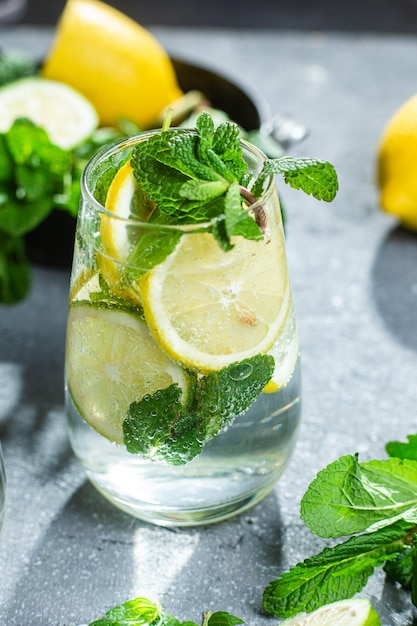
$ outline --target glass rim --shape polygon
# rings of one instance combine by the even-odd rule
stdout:
[[[133,148],[141,141],[145,141],[147,137],[162,133],[161,128],[144,131],[140,133],[119,139],[100,148],[88,161],[81,176],[81,196],[87,200],[89,206],[102,215],[130,226],[149,230],[193,232],[204,232],[211,228],[223,216],[217,216],[209,221],[184,224],[161,224],[145,222],[133,217],[124,217],[106,209],[95,197],[89,183],[90,177],[94,175],[94,170],[102,162],[117,154],[123,148]],[[275,189],[275,174],[269,174],[266,178],[264,193],[255,202],[244,209],[249,212],[255,211],[266,203]],[[262,163],[267,160],[267,156],[256,146],[244,138],[240,138],[241,146],[252,154]],[[163,132],[174,132],[180,130],[195,134],[197,130],[173,127]]]

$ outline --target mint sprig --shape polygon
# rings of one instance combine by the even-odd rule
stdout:
[[[159,211],[169,216],[172,224],[188,224],[211,223],[211,231],[223,249],[227,250],[232,247],[231,238],[236,235],[255,240],[262,238],[264,225],[258,213],[263,211],[258,205],[255,211],[254,220],[249,208],[264,194],[267,181],[276,173],[283,174],[285,182],[320,200],[332,201],[338,189],[337,176],[333,166],[326,162],[313,159],[296,159],[289,157],[265,160],[262,170],[256,179],[250,173],[244,159],[239,128],[235,123],[228,121],[221,123],[216,127],[210,114],[204,112],[197,118],[195,134],[183,129],[167,129],[138,143],[132,152],[132,163],[135,177],[139,186],[157,206]]]
[[[346,455],[335,461],[319,472],[306,491],[301,504],[301,517],[312,532],[321,537],[334,537],[351,536],[347,541],[325,549],[320,553],[295,566],[270,583],[264,592],[263,604],[266,611],[280,617],[289,617],[303,610],[311,611],[337,599],[348,599],[361,590],[376,567],[383,566],[388,577],[411,591],[412,602],[417,606],[417,470],[416,450],[417,435],[410,435],[407,443],[389,442],[386,447],[391,454],[398,453],[399,457],[360,463],[357,456]]]
[[[139,597],[128,601],[111,609],[101,618],[89,624],[89,626],[200,626],[196,623],[191,621],[181,621],[175,617],[163,611],[160,605],[142,597]],[[203,613],[203,617],[202,626],[236,626],[239,624],[244,624],[243,620],[227,612],[223,611],[213,612],[209,611]]]
[[[271,582],[264,592],[263,605],[267,612],[282,617],[289,617],[301,611],[309,612],[331,602],[349,598],[362,589],[375,568],[384,564],[387,560],[392,559],[403,549],[406,529],[403,524],[399,523],[391,527],[377,532],[350,538],[349,540],[332,548],[326,548],[319,554],[309,558],[292,568],[278,579]]]
[[[87,161],[102,143],[114,139],[116,135],[105,134],[97,132],[97,138],[93,137],[73,151],[66,151],[51,142],[45,130],[26,118],[17,118],[7,132],[0,134],[0,238],[1,242],[0,263],[0,302],[11,304],[23,299],[27,295],[30,285],[29,263],[25,247],[25,236],[44,222],[53,210],[60,209],[75,217],[78,211],[80,192],[80,175]],[[0,60],[0,79],[1,77],[1,58]]]
[[[274,358],[268,355],[257,355],[249,359],[229,366],[217,372],[213,372],[196,380],[192,396],[186,406],[182,403],[181,390],[175,383],[130,405],[127,416],[123,423],[124,443],[128,451],[133,454],[139,454],[152,460],[178,465],[187,463],[200,453],[204,445],[220,433],[235,417],[244,413],[255,401],[271,378],[274,370]]]
[[[413,524],[417,524],[417,462],[404,459],[393,458],[360,463],[356,456],[347,455],[339,459],[320,472],[310,485],[301,502],[301,516],[306,525],[316,534],[322,537],[339,537],[387,526],[400,519],[404,520]]]

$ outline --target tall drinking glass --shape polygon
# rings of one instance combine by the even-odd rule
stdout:
[[[280,210],[273,175],[268,178],[262,198],[244,209],[259,226],[263,236],[257,241],[234,235],[231,249],[223,249],[213,235],[216,223],[172,225],[154,217],[158,209],[141,191],[133,175],[130,157],[135,147],[161,131],[152,131],[121,141],[98,152],[87,166],[82,178],[82,196],[77,227],[70,293],[66,355],[67,411],[71,444],[89,479],[115,505],[137,517],[157,524],[179,526],[204,524],[224,519],[255,504],[271,490],[286,466],[294,445],[300,416],[300,381],[299,350]],[[257,176],[266,158],[258,149],[243,140],[241,144],[248,174]]]

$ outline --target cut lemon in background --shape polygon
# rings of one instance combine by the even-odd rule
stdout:
[[[351,599],[336,602],[326,605],[309,614],[303,613],[283,622],[281,626],[381,626],[381,622],[379,617],[375,610],[367,599]]]
[[[182,95],[173,67],[168,55],[152,34],[120,11],[98,0],[68,0],[57,26],[55,38],[45,60],[41,73],[44,77],[62,81],[71,85],[82,93],[91,101],[98,111],[101,125],[116,126],[121,118],[130,119],[142,128],[148,127],[157,120],[162,110]]]
[[[98,115],[91,103],[82,95],[72,88],[64,83],[45,79],[38,77],[29,77],[12,82],[0,89],[0,132],[6,132],[17,117],[27,117],[37,125],[45,129],[52,143],[64,149],[72,149],[90,136],[98,126]]]
[[[154,206],[147,201],[139,202],[137,194],[138,190],[130,161],[128,161],[117,172],[109,188],[106,201],[105,207],[113,216],[103,215],[101,219],[100,233],[103,249],[103,254],[98,256],[98,263],[104,278],[108,282],[115,294],[124,299],[136,303],[140,302],[139,290],[134,283],[123,285],[123,263],[127,262],[133,244],[129,239],[129,228],[125,221],[133,216],[140,221],[147,222]]]
[[[233,362],[268,352],[281,332],[288,314],[291,296],[283,241],[276,236],[267,243],[250,241],[239,237],[234,239],[234,248],[226,253],[221,250],[213,236],[208,233],[183,235],[174,251],[161,263],[141,278],[142,303],[147,321],[153,335],[164,351],[176,361],[204,373],[220,370]]]
[[[69,389],[74,403],[82,416],[94,429],[109,439],[118,443],[123,443],[122,424],[130,404],[141,399],[146,394],[152,394],[159,389],[163,389],[176,382],[183,391],[183,400],[186,402],[190,385],[188,374],[165,355],[154,341],[141,317],[130,312],[100,305],[76,304],[71,307],[68,320],[66,370]]]
[[[380,194],[380,205],[383,210],[397,217],[404,226],[413,230],[417,230],[417,177],[416,173],[417,153],[417,94],[403,104],[393,116],[387,125],[383,133],[378,147],[377,162],[378,183]]]

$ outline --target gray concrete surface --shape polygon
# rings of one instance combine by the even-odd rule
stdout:
[[[0,430],[8,477],[8,504],[6,522],[0,544],[0,624],[6,626],[74,626],[92,621],[113,605],[140,594],[159,600],[168,612],[199,622],[201,610],[229,610],[252,626],[278,623],[261,614],[261,599],[264,586],[290,566],[323,548],[324,542],[312,536],[299,519],[300,498],[318,470],[342,454],[359,452],[362,460],[385,457],[384,446],[389,439],[401,439],[416,430],[417,372],[417,236],[400,229],[394,220],[379,212],[374,173],[377,142],[388,118],[416,89],[417,40],[406,36],[267,32],[176,28],[165,27],[153,31],[170,52],[246,80],[266,98],[273,112],[289,112],[307,124],[311,136],[294,153],[329,159],[339,171],[340,193],[332,205],[319,204],[304,195],[280,186],[287,210],[287,243],[302,350],[304,397],[303,419],[298,443],[289,467],[274,491],[261,503],[235,520],[204,528],[175,531],[149,526],[116,510],[95,492],[85,479],[70,450],[66,432],[63,404],[63,365],[68,271],[34,266],[31,296],[21,305],[0,308]],[[385,626],[412,626],[417,620],[407,594],[388,583],[380,570],[371,578],[362,595],[371,599]],[[51,29],[1,29],[1,43],[42,56],[50,43]]]

